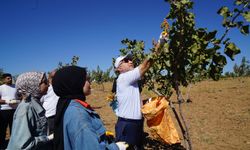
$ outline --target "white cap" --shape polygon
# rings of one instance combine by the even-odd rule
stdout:
[[[122,60],[127,57],[132,57],[132,55],[130,54],[128,54],[124,56],[118,56],[120,57],[116,58],[114,66],[116,67],[114,68],[118,68],[120,65]]]

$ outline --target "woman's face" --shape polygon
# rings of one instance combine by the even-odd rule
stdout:
[[[83,88],[83,92],[85,96],[87,96],[91,94],[91,84],[89,80],[86,80],[84,85]],[[87,79],[88,79],[88,78],[87,77]]]
[[[39,88],[40,86],[40,91],[42,95],[43,95],[47,94],[48,86],[49,86],[48,81],[46,77],[47,76],[44,76],[41,82]]]

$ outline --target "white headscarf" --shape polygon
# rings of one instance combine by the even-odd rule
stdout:
[[[40,88],[40,84],[42,80],[45,75],[45,73],[43,72],[27,72],[18,76],[16,83],[16,87],[18,92],[19,93],[26,96],[27,97],[29,96],[37,98],[41,98]]]

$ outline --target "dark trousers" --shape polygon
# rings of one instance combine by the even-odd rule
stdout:
[[[50,134],[54,133],[54,126],[55,116],[51,116],[46,119],[48,119],[48,123],[49,133]],[[48,146],[49,144],[49,148],[46,149],[49,150],[53,150],[54,146],[54,140],[50,140],[52,141],[49,141]]]
[[[130,148],[135,149],[143,149],[143,119],[139,120],[128,119],[124,118],[118,117],[118,120],[115,127],[116,135],[116,141],[124,141],[128,143]]]
[[[7,128],[9,125],[10,133],[11,134],[12,125],[13,121],[13,117],[15,110],[11,109],[13,110],[0,110],[0,149],[5,149],[7,146],[8,142],[6,140],[5,141]]]
[[[54,124],[55,116],[51,116],[47,118],[48,120],[49,134],[55,133],[54,132]]]

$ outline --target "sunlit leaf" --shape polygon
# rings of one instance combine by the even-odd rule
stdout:
[[[235,55],[240,53],[240,49],[233,43],[228,43],[227,45],[226,43],[225,51],[224,51],[227,56],[230,57],[231,60],[234,60],[234,57]]]
[[[246,35],[249,34],[249,25],[244,25],[246,26],[242,26],[241,30],[240,30],[242,34]]]
[[[224,17],[225,18],[229,16],[229,11],[228,7],[224,7],[226,6],[222,7],[218,10],[217,14],[218,14]]]
[[[235,3],[237,5],[241,5],[242,4],[242,0],[236,0]]]
[[[250,22],[250,12],[248,11],[246,11],[246,12],[242,14],[246,21]]]

